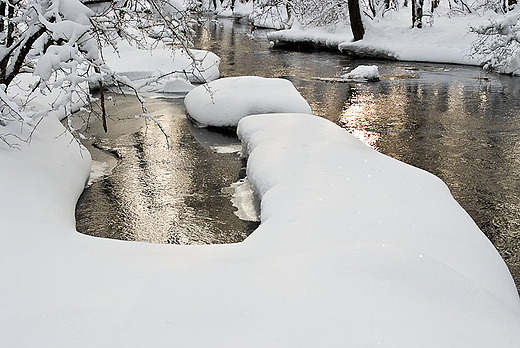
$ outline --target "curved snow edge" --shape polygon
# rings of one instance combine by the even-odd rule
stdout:
[[[432,174],[390,158],[367,147],[346,131],[331,122],[319,117],[302,114],[271,114],[249,116],[240,121],[237,132],[244,145],[244,156],[248,156],[247,174],[252,186],[261,199],[261,224],[275,220],[279,230],[285,230],[285,224],[297,222],[305,226],[316,226],[315,235],[297,238],[316,238],[315,245],[326,243],[331,245],[365,243],[395,244],[428,255],[460,273],[498,297],[516,312],[520,314],[520,303],[515,285],[507,267],[493,246],[462,208],[455,201],[444,183]],[[259,232],[248,238],[252,240],[262,239]]]

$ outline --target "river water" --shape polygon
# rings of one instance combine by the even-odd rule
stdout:
[[[257,75],[267,77],[283,77],[291,80],[313,109],[314,113],[339,124],[374,149],[439,176],[448,186],[454,196],[496,247],[508,265],[520,289],[520,180],[520,78],[488,74],[475,67],[382,61],[359,61],[334,52],[299,47],[298,51],[270,47],[263,30],[254,31],[245,23],[224,19],[218,22],[210,22],[197,30],[196,48],[211,50],[222,58],[221,76]],[[256,224],[242,221],[234,215],[229,195],[221,191],[243,176],[243,163],[236,153],[215,153],[199,139],[219,139],[214,142],[237,144],[235,139],[220,134],[193,132],[185,118],[181,99],[154,98],[149,100],[149,105],[174,136],[173,150],[165,152],[163,135],[154,127],[138,128],[142,125],[114,126],[113,135],[104,136],[98,131],[97,147],[106,151],[98,151],[99,161],[111,161],[106,153],[112,151],[121,156],[112,174],[88,188],[78,205],[78,230],[95,235],[114,238],[171,243],[192,244],[237,242],[255,230]],[[382,81],[374,83],[327,83],[323,78],[336,77],[360,64],[377,64]],[[118,102],[117,115],[124,113],[123,102]],[[149,233],[161,236],[146,237]]]

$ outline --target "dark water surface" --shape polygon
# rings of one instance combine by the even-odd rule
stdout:
[[[355,60],[335,52],[312,50],[297,52],[270,47],[263,30],[252,31],[247,24],[221,19],[219,24],[213,22],[198,30],[196,48],[211,50],[222,58],[221,76],[257,75],[267,77],[284,77],[292,81],[317,114],[339,124],[374,149],[439,176],[449,187],[453,195],[497,248],[509,267],[518,286],[520,286],[520,79],[484,73],[480,68],[432,64]],[[255,227],[234,218],[228,197],[219,191],[238,179],[242,163],[236,154],[216,154],[200,145],[193,137],[184,118],[182,104],[178,99],[168,111],[161,111],[161,120],[176,137],[173,150],[156,158],[157,153],[164,152],[164,140],[161,133],[153,126],[122,137],[101,141],[101,147],[116,148],[128,162],[120,164],[108,178],[93,185],[89,199],[83,198],[78,207],[78,216],[86,212],[94,219],[96,211],[105,211],[110,230],[126,236],[145,226],[152,226],[150,233],[165,234],[160,239],[167,243],[214,243],[222,235],[222,242],[237,241],[247,236]],[[316,78],[335,77],[361,64],[377,64],[382,80],[376,83],[337,83],[325,82]],[[168,107],[169,101],[156,101],[159,109]],[[90,200],[100,208],[82,208]],[[217,225],[232,226],[214,232]],[[86,219],[83,226],[93,226],[92,220]],[[180,181],[179,188],[164,189]]]
[[[237,153],[217,153],[199,143],[197,139],[205,145],[223,142],[239,144],[238,139],[224,135],[203,130],[190,130],[190,124],[186,119],[182,99],[147,99],[147,106],[150,112],[158,118],[171,137],[171,150],[167,149],[164,134],[153,124],[144,125],[144,120],[134,120],[132,116],[140,113],[140,106],[132,96],[112,95],[115,104],[109,104],[109,114],[115,115],[109,123],[109,134],[94,126],[90,133],[99,136],[89,148],[95,161],[106,162],[114,161],[116,165],[111,173],[85,190],[77,205],[76,216],[78,232],[100,237],[156,243],[199,244],[232,243],[242,241],[256,228],[257,224],[240,220],[234,213],[235,209],[230,201],[231,195],[222,193],[222,189],[228,187],[244,175],[244,164]]]

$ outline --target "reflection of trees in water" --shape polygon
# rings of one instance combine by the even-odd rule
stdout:
[[[120,137],[100,140],[103,148],[117,148],[123,157],[110,176],[95,184],[84,193],[77,212],[78,230],[84,233],[109,238],[161,243],[198,244],[240,242],[255,228],[257,224],[241,221],[234,214],[235,209],[230,201],[230,197],[221,193],[221,189],[229,186],[237,180],[242,163],[236,154],[215,154],[199,145],[193,138],[185,119],[173,116],[161,118],[161,122],[171,136],[172,150],[167,150],[161,131],[155,127],[148,127],[131,134]],[[160,109],[155,112],[170,115],[183,114],[183,110],[178,110],[171,102],[165,103],[158,102]],[[157,103],[150,101],[152,111]]]

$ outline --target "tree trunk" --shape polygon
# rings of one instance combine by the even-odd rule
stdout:
[[[14,18],[14,8],[15,4],[13,4],[9,3],[8,9],[7,20],[8,20],[7,27],[7,31],[6,46],[9,47],[14,43],[14,37],[13,33],[14,33],[15,26],[12,20],[10,19]]]
[[[348,6],[350,19],[350,23],[352,31],[354,37],[354,41],[362,40],[364,36],[364,29],[362,21],[361,13],[360,9],[359,0],[348,0]]]
[[[6,14],[5,12],[6,8],[6,6],[5,2],[1,2],[0,5],[0,18],[1,16],[0,23],[0,33],[3,33],[5,29],[4,22],[4,18]]]
[[[432,0],[431,3],[431,11],[432,15],[433,13],[438,6],[439,6],[440,0]]]
[[[411,0],[412,6],[412,27],[422,28],[423,6],[424,0]]]
[[[105,134],[108,130],[107,126],[105,101],[104,93],[104,89],[102,80],[100,79],[98,82],[100,90],[100,99],[102,114],[102,123]]]

